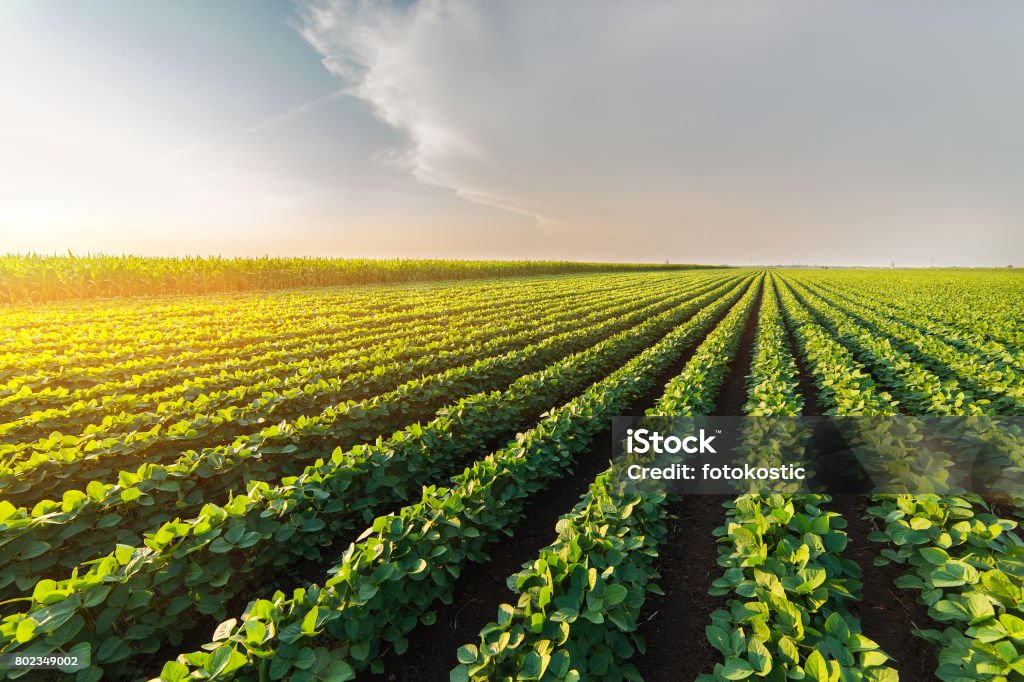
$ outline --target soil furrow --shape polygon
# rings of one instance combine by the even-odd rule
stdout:
[[[708,589],[720,573],[717,561],[717,547],[713,533],[725,520],[724,503],[732,499],[732,495],[694,494],[670,498],[667,507],[667,537],[659,552],[656,566],[660,576],[658,583],[666,595],[649,597],[641,618],[639,633],[645,640],[647,654],[633,658],[645,680],[691,680],[703,673],[710,672],[722,656],[706,641],[705,629],[711,622],[711,612],[725,606],[725,598],[708,595]],[[747,399],[746,379],[751,367],[758,315],[765,284],[763,279],[754,304],[750,312],[734,359],[718,393],[713,416],[741,416]],[[729,449],[730,433],[721,436]]]

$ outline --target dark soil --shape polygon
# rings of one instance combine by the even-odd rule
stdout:
[[[721,571],[717,564],[717,550],[713,532],[725,519],[724,503],[732,499],[732,495],[692,494],[678,497],[668,503],[668,536],[659,551],[656,567],[661,576],[658,582],[666,596],[651,596],[645,606],[638,632],[645,640],[647,653],[633,660],[646,681],[693,680],[702,673],[708,673],[722,660],[720,653],[707,642],[704,629],[711,623],[711,613],[725,606],[726,598],[709,596],[708,590]],[[713,416],[741,416],[747,397],[746,378],[750,371],[757,323],[757,314],[763,294],[763,285],[747,320],[734,360],[718,394]],[[728,441],[731,434],[727,433],[721,437]],[[733,446],[728,443],[725,452]]]
[[[790,354],[794,359],[798,374],[797,379],[798,383],[797,390],[803,398],[803,405],[801,411],[802,416],[815,417],[822,416],[825,411],[820,400],[819,388],[807,369],[791,329],[784,319],[784,325],[786,332]]]
[[[913,629],[935,627],[924,606],[916,598],[916,591],[896,588],[893,581],[905,572],[906,566],[890,563],[884,566],[874,566],[874,559],[886,545],[868,540],[869,533],[875,529],[873,521],[864,517],[870,502],[864,495],[834,495],[830,509],[841,514],[847,522],[848,545],[842,556],[856,562],[863,572],[863,598],[850,604],[851,612],[860,618],[863,634],[877,643],[885,653],[894,659],[893,665],[899,672],[901,680],[913,681],[934,679],[933,672],[937,665],[935,653],[931,644],[912,633]]]
[[[381,653],[385,674],[378,677],[367,672],[357,676],[358,680],[385,680],[397,682],[448,682],[451,669],[457,664],[454,653],[463,644],[476,642],[483,627],[496,619],[498,604],[513,603],[517,596],[507,587],[507,578],[537,556],[540,550],[555,539],[554,527],[558,519],[575,505],[597,475],[608,466],[612,449],[612,430],[608,428],[597,435],[590,450],[578,459],[573,474],[556,481],[530,500],[527,516],[512,529],[512,537],[503,538],[486,564],[470,567],[459,578],[451,605],[441,605],[436,609],[437,620],[431,627],[420,626],[407,636],[411,647],[401,656],[389,649]],[[641,414],[661,397],[666,383],[681,371],[696,349],[696,345],[683,353],[656,381],[647,393],[630,406],[626,414]],[[709,566],[714,567],[714,543],[708,543]],[[707,512],[701,511],[696,514],[699,519],[708,517]]]
[[[719,391],[712,416],[742,416],[744,412],[743,408],[748,399],[748,389],[746,382],[752,364],[754,343],[756,338],[758,315],[764,293],[764,284],[761,283],[756,299],[747,319],[735,357]]]
[[[711,613],[725,606],[727,599],[708,595],[711,583],[720,576],[721,570],[717,564],[717,548],[713,532],[725,519],[724,502],[733,499],[731,495],[694,494],[684,496],[668,504],[667,539],[660,548],[656,566],[661,576],[657,583],[665,591],[665,596],[650,595],[645,605],[638,632],[646,641],[646,654],[634,656],[633,661],[645,679],[651,682],[695,679],[699,674],[711,672],[715,664],[722,661],[721,654],[710,646],[705,636],[705,627],[711,624]]]

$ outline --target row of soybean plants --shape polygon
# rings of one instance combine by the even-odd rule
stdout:
[[[846,603],[858,598],[860,567],[841,556],[846,540],[840,515],[821,510],[830,499],[823,495],[744,496],[733,503],[728,522],[718,532],[724,539],[720,561],[727,571],[713,586],[713,593],[734,595],[727,610],[716,612],[708,629],[709,640],[725,659],[707,679],[743,679],[750,677],[815,679],[896,679],[896,673],[877,644],[864,636]],[[939,621],[965,621],[983,626],[967,652],[973,629],[925,633],[943,646],[938,674],[946,680],[1005,679],[1021,665],[1017,649],[1011,644],[1022,622],[1013,611],[1019,585],[1010,588],[1003,570],[1020,575],[1009,555],[1017,555],[1015,537],[1007,533],[1013,523],[970,511],[970,501],[958,498],[939,543],[966,546],[1001,537],[987,549],[1000,552],[999,566],[978,579],[1005,587],[1000,603],[991,590],[982,590],[993,604],[974,612],[979,595],[948,595],[951,580],[959,586],[963,572],[973,575],[947,554],[927,551],[915,563],[930,577],[908,576],[899,584],[927,590],[926,601]],[[458,652],[462,664],[452,678],[560,679],[599,678],[636,675],[629,667],[607,667],[615,657],[601,646],[596,668],[578,664],[582,651],[577,639],[560,637],[568,628],[542,633],[540,648],[525,648],[519,658],[494,652],[520,648],[515,609],[503,606],[497,622],[485,628],[480,646],[468,645]],[[783,343],[784,330],[770,298],[762,311],[747,412],[751,414],[793,414],[800,403],[793,394],[797,370]],[[790,319],[801,331],[802,348],[814,352],[832,410],[838,414],[890,414],[894,406],[858,368],[829,361],[820,354],[843,350],[805,315],[798,312]],[[889,497],[871,511],[894,527],[874,538],[900,545],[935,521],[932,497]],[[548,605],[556,593],[542,580],[551,570],[551,555],[516,578],[518,585],[540,586],[534,602],[524,598],[520,603]],[[600,581],[578,572],[568,589],[579,595]],[[588,611],[580,628],[603,633],[587,641],[601,642],[605,631],[592,624],[604,616]],[[892,502],[922,506],[908,523],[901,512],[893,513]],[[618,614],[606,629],[628,631],[629,621]],[[615,605],[628,598],[629,590],[608,590]],[[915,562],[916,552],[904,552],[905,558],[890,550],[882,556]],[[599,611],[605,604],[601,585],[590,605]],[[947,414],[964,400],[961,395],[939,412]],[[537,613],[527,612],[531,624],[544,623]],[[559,547],[578,551],[571,530],[569,543]],[[947,587],[946,597],[934,591],[937,585]],[[629,653],[629,645],[619,644],[623,657]],[[998,614],[1000,604],[1012,610]],[[493,667],[480,667],[481,659]],[[991,554],[977,560],[984,564]]]
[[[229,362],[245,355],[258,356],[270,350],[287,350],[373,321],[366,308],[370,302],[365,296],[352,295],[346,302],[327,296],[308,296],[307,300],[293,301],[257,296],[217,301],[217,306],[204,310],[203,302],[194,299],[151,305],[141,302],[120,302],[117,309],[96,310],[65,305],[61,310],[60,327],[51,310],[26,309],[17,314],[5,311],[8,345],[0,366],[3,379],[19,379],[15,385],[30,387],[47,378],[54,378],[72,371],[70,384],[83,383],[83,389],[125,374],[111,372],[113,363],[127,362],[136,375],[155,369],[169,369],[185,362],[197,367],[209,362]],[[374,312],[391,318],[417,313],[409,304],[427,304],[421,297],[399,296],[382,291]],[[87,377],[103,368],[111,373],[86,382]],[[69,339],[67,329],[79,332]]]
[[[710,643],[722,653],[724,660],[707,679],[849,679],[882,680],[897,678],[885,652],[861,633],[859,623],[846,604],[858,598],[860,568],[840,555],[847,544],[840,515],[822,509],[830,500],[826,495],[795,495],[743,495],[730,505],[727,523],[716,533],[722,537],[720,562],[726,570],[711,593],[732,595],[726,610],[716,612],[707,632]],[[597,481],[584,503],[560,524],[560,539],[515,578],[521,597],[518,606],[502,605],[497,622],[485,627],[479,643],[463,647],[452,679],[576,679],[636,677],[636,671],[625,662],[634,649],[627,633],[633,632],[645,589],[655,590],[650,558],[661,528],[657,511],[662,497],[616,499],[605,475]],[[746,413],[753,415],[797,415],[802,404],[795,392],[797,369],[788,349],[774,291],[770,291],[761,310]],[[672,401],[662,401],[658,413],[689,413],[709,407],[705,369],[729,361],[730,353],[709,343],[710,355],[699,359],[695,376],[684,374]],[[857,370],[822,362],[814,366],[830,377],[825,383],[840,388],[841,399],[830,406],[848,405],[853,413],[871,403],[870,385],[861,385]],[[803,317],[794,322],[802,329],[801,342],[805,351],[829,350],[829,337]],[[624,584],[608,578],[618,570],[628,577]],[[605,563],[602,549],[615,558]]]
[[[0,445],[0,457],[22,461],[24,469],[36,461],[80,459],[85,454],[98,459],[111,450],[131,450],[134,457],[145,456],[146,450],[174,440],[173,449],[199,448],[227,441],[261,425],[318,412],[333,403],[364,398],[393,389],[403,382],[536,341],[539,327],[567,326],[574,322],[572,306],[579,306],[581,316],[635,299],[650,302],[672,290],[653,286],[654,291],[641,297],[636,291],[616,296],[598,292],[543,307],[528,301],[508,310],[490,310],[484,315],[453,315],[451,319],[432,322],[433,329],[416,327],[401,322],[377,329],[371,344],[349,348],[337,355],[307,357],[305,367],[282,364],[277,374],[264,370],[218,377],[218,383],[232,382],[228,390],[206,390],[192,398],[181,396],[165,400],[152,396],[127,394],[111,414],[87,403],[31,414],[6,425],[12,432],[5,437],[19,439],[15,445]],[[201,380],[189,382],[189,393],[207,388]],[[504,314],[519,315],[517,324],[508,325]],[[75,429],[76,417],[85,422],[84,429]],[[46,435],[57,424],[64,431]]]
[[[559,538],[513,579],[520,597],[516,605],[501,605],[497,620],[484,628],[479,641],[458,650],[459,666],[452,672],[452,680],[516,680],[640,679],[638,671],[627,661],[645,645],[635,631],[647,593],[659,593],[653,558],[665,538],[663,494],[630,495],[611,485],[611,471],[600,476],[579,506],[559,523]],[[877,645],[859,633],[859,621],[848,612],[844,602],[857,596],[859,568],[837,556],[845,544],[842,518],[819,508],[825,496],[742,495],[729,505],[728,522],[718,530],[723,576],[713,584],[712,594],[731,594],[727,609],[715,612],[707,631],[709,641],[724,657],[707,679],[836,679],[842,670],[849,679],[886,679],[892,672]],[[652,415],[697,415],[710,413],[723,378],[733,360],[753,298],[747,299],[709,335],[679,376],[671,381]],[[747,413],[759,415],[792,415],[799,411],[800,399],[794,395],[795,367],[787,349],[774,291],[768,287],[760,310]]]
[[[435,291],[431,297],[417,296],[397,307],[355,301],[340,303],[309,320],[300,315],[251,316],[221,330],[210,339],[194,338],[189,328],[176,334],[186,337],[187,351],[169,355],[136,340],[110,343],[129,358],[114,357],[97,369],[75,355],[59,359],[58,374],[38,377],[26,365],[34,356],[32,349],[13,355],[17,384],[0,391],[0,410],[22,419],[37,411],[65,408],[70,404],[98,402],[99,406],[112,397],[167,391],[181,384],[201,380],[212,382],[207,389],[230,387],[230,375],[262,371],[270,372],[286,370],[288,365],[313,354],[323,356],[368,345],[387,332],[393,334],[400,325],[436,324],[457,315],[469,315],[493,311],[501,304],[531,303],[552,306],[573,293],[563,282],[556,287],[517,287],[507,284],[496,292],[493,287],[467,293],[459,289]],[[612,292],[639,287],[643,281],[635,280],[625,283],[614,281],[601,286],[582,286],[583,293]],[[121,327],[144,337],[153,316],[140,313]],[[67,374],[78,369],[94,375],[88,385],[75,387]],[[251,329],[253,338],[241,347],[230,338]],[[61,328],[63,334],[81,329],[69,322]],[[225,313],[243,304],[227,302],[223,306]],[[308,304],[318,307],[324,304],[311,295]],[[43,384],[36,391],[24,383],[32,381]],[[271,330],[263,327],[267,318],[275,322]],[[665,278],[657,278],[652,284],[663,283]],[[307,301],[298,301],[301,310]]]
[[[201,451],[170,465],[147,464],[118,474],[112,484],[93,482],[83,491],[67,491],[60,501],[42,502],[29,509],[0,501],[0,544],[5,550],[3,594],[29,589],[37,578],[54,578],[86,561],[110,552],[116,544],[141,545],[142,535],[175,518],[193,518],[206,503],[223,498],[228,492],[243,494],[257,481],[272,482],[303,466],[317,466],[320,460],[336,459],[336,453],[348,451],[339,443],[367,443],[396,429],[406,429],[387,441],[371,446],[379,449],[408,432],[423,440],[429,432],[409,418],[408,410],[396,409],[396,403],[410,391],[399,391],[359,404],[342,405],[319,416],[273,427],[247,441]],[[491,394],[519,378],[530,385],[528,376],[655,315],[668,316],[681,305],[675,298],[634,309],[616,308],[621,315],[587,324],[583,318],[578,329],[555,335],[515,353],[447,372],[444,384],[431,378],[411,383],[412,388],[427,386],[433,403],[453,405],[431,424],[447,424],[467,404],[477,405],[499,393]],[[697,285],[678,297],[714,297],[736,282],[730,280]]]
[[[557,526],[557,538],[508,582],[515,589],[516,603],[499,605],[497,620],[483,627],[478,641],[465,644],[456,653],[458,665],[451,673],[452,680],[543,680],[639,679],[639,673],[629,660],[645,643],[636,633],[639,616],[649,593],[660,593],[654,562],[659,544],[665,540],[665,493],[626,491],[616,479],[613,468],[599,475],[573,510],[561,518]],[[699,344],[680,374],[669,381],[650,414],[683,416],[708,413],[737,348],[744,327],[763,284],[763,276],[705,337],[706,328],[690,330],[689,344]]]
[[[420,484],[462,460],[480,456],[482,444],[514,434],[524,417],[535,418],[554,402],[585,388],[585,382],[595,380],[709,305],[713,308],[738,296],[739,283],[733,282],[625,330],[535,376],[525,377],[503,394],[483,393],[446,411],[425,427],[416,426],[375,447],[360,447],[315,464],[297,479],[286,479],[281,487],[258,486],[226,507],[205,506],[202,515],[188,523],[169,523],[147,539],[147,547],[118,549],[83,575],[58,583],[39,583],[30,610],[6,617],[0,627],[8,651],[56,650],[73,642],[92,648],[94,667],[81,675],[83,679],[130,670],[140,656],[181,640],[180,635],[166,628],[188,614],[223,614],[229,597],[258,591],[260,583],[232,567],[251,567],[253,576],[264,575],[299,559],[318,556],[321,548],[364,519],[417,496]],[[497,513],[504,522],[522,512],[522,501],[510,496],[513,490],[531,491],[554,470],[546,467],[533,470],[526,455],[564,457],[547,439],[559,435],[565,418],[576,428],[586,428],[579,398],[540,422],[556,430],[536,429],[538,447],[526,447],[522,438],[458,476],[452,488],[425,487],[420,502],[377,520],[347,552],[325,587],[297,591],[291,600],[281,594],[252,602],[240,630],[249,633],[255,663],[265,649],[280,651],[274,670],[306,669],[312,664],[304,647],[277,638],[279,633],[289,639],[308,621],[313,599],[321,598],[339,608],[320,610],[336,638],[356,626],[363,640],[343,644],[357,664],[368,665],[381,638],[396,641],[427,613],[391,613],[387,611],[434,594],[428,589],[410,591],[402,580],[428,577],[413,556],[426,551],[429,561],[482,559],[481,546],[495,535],[472,526]],[[438,516],[446,510],[457,514],[481,494],[485,513],[443,524]],[[228,653],[197,654],[188,659],[206,656],[198,667],[218,670],[226,654],[237,663],[241,650]],[[260,618],[294,619],[300,612],[299,623],[285,632],[286,623],[279,623],[254,640]],[[452,587],[441,578],[457,571],[442,566],[430,572],[432,590]],[[366,606],[372,601],[380,619],[393,619],[392,627],[376,627]],[[490,491],[505,495],[503,505],[486,505]],[[515,465],[515,469],[490,482],[499,465]],[[352,613],[343,617],[341,604],[352,600]],[[123,636],[109,636],[113,624]],[[390,565],[377,572],[376,562]],[[403,598],[393,594],[405,587]]]
[[[206,353],[198,356],[186,355],[193,362],[208,357],[219,359],[246,347],[254,354],[328,332],[340,325],[371,322],[376,316],[414,315],[443,298],[454,306],[461,300],[498,303],[527,294],[542,300],[558,296],[571,289],[564,278],[520,280],[466,283],[437,283],[426,286],[370,287],[237,296],[124,301],[4,309],[6,346],[0,366],[6,372],[16,359],[30,361],[30,368],[53,369],[68,365],[83,367],[134,357],[141,344],[159,358],[173,359],[178,354]],[[583,288],[593,288],[598,281],[612,287],[645,279],[644,275],[609,275],[601,277],[585,277],[574,280]],[[69,326],[80,333],[70,338],[65,333]],[[659,279],[662,275],[651,273],[646,279]]]
[[[10,500],[18,504],[35,504],[43,490],[61,492],[83,486],[90,481],[109,479],[119,471],[142,462],[155,464],[196,459],[195,452],[180,453],[189,446],[199,447],[200,459],[206,459],[203,442],[240,447],[275,436],[283,429],[313,422],[336,421],[340,412],[356,442],[430,415],[441,405],[460,395],[460,385],[474,390],[482,361],[514,372],[508,361],[526,347],[576,327],[581,321],[561,310],[509,329],[497,319],[488,329],[491,339],[466,350],[429,356],[408,367],[401,363],[391,375],[385,365],[346,378],[348,394],[326,381],[320,391],[309,396],[301,389],[290,401],[299,403],[294,418],[271,426],[262,425],[260,408],[243,420],[232,413],[226,416],[201,416],[166,429],[156,428],[98,440],[88,440],[42,452],[36,450],[28,457],[7,462],[0,469],[0,486]],[[584,312],[583,322],[608,320],[646,304],[648,308],[672,305],[671,291],[653,297],[653,302],[629,296],[597,304],[594,310]],[[318,416],[313,408],[308,415],[303,406],[329,403]]]
[[[932,430],[952,438],[956,447],[986,447],[992,456],[999,456],[1002,466],[1024,467],[1024,436],[1015,425],[1000,423],[999,416],[1012,411],[1007,409],[1010,396],[1002,395],[1002,400],[975,399],[970,390],[964,390],[955,377],[940,377],[917,361],[919,347],[897,341],[902,322],[875,317],[870,324],[827,299],[805,290],[800,290],[800,302],[806,305],[819,322],[831,331],[864,362],[870,364],[876,376],[891,388],[893,396],[908,410],[914,413],[971,418],[953,422],[939,422]],[[909,348],[909,352],[902,352],[897,348]]]
[[[113,315],[115,321],[82,314],[75,307],[63,306],[60,330],[65,336],[70,329],[91,340],[92,347],[81,348],[82,344],[57,338],[56,353],[47,351],[44,340],[54,323],[45,323],[49,311],[26,310],[21,317],[39,317],[41,328],[27,330],[35,341],[15,350],[16,339],[12,339],[5,374],[4,396],[14,389],[24,392],[43,388],[59,379],[63,387],[76,392],[94,391],[97,386],[148,378],[160,370],[173,372],[186,365],[199,372],[272,353],[284,354],[366,326],[372,328],[376,318],[415,319],[430,309],[431,299],[423,294],[398,297],[383,291],[378,304],[364,296],[352,296],[350,301],[309,295],[299,300],[266,305],[267,297],[255,296],[217,302],[219,309],[212,321],[192,312],[192,306],[203,306],[194,300],[177,300],[171,310],[165,304],[158,307],[132,302],[120,302],[126,315]],[[456,306],[460,298],[456,292],[438,291],[436,297]],[[487,291],[478,296],[468,295],[478,306],[488,303]],[[10,322],[13,315],[5,310],[4,319]]]
[[[322,675],[328,670],[344,679],[352,668],[379,667],[375,651],[386,641],[401,651],[406,647],[405,635],[420,621],[430,623],[437,599],[450,601],[456,576],[467,563],[486,560],[485,548],[522,515],[528,497],[570,465],[573,455],[586,450],[595,433],[603,429],[610,417],[644,392],[694,333],[702,333],[718,314],[734,302],[744,287],[738,287],[722,298],[695,306],[696,316],[619,369],[563,407],[553,411],[533,429],[454,479],[454,488],[427,488],[420,502],[376,520],[359,541],[348,549],[323,589],[298,590],[290,600],[283,594],[251,603],[240,624],[230,620],[219,630],[211,652],[194,652],[164,666],[163,677],[176,680],[192,666],[196,675],[225,676],[237,672],[240,677],[267,675],[272,677]],[[263,623],[266,637],[253,638]],[[412,590],[409,581],[419,582]]]
[[[108,399],[113,396],[154,392],[199,379],[212,380],[222,375],[256,370],[298,360],[312,354],[324,355],[371,343],[382,331],[401,323],[411,325],[435,322],[452,316],[490,311],[505,305],[533,303],[550,306],[578,291],[611,293],[650,282],[657,285],[673,277],[653,275],[645,279],[613,277],[604,282],[584,280],[574,288],[564,281],[552,282],[541,288],[537,283],[505,283],[470,289],[454,286],[430,292],[404,291],[399,304],[387,304],[388,292],[381,292],[382,302],[371,299],[336,300],[327,307],[318,295],[307,294],[289,306],[263,313],[248,301],[224,301],[219,312],[226,318],[239,309],[250,313],[226,325],[221,323],[204,336],[202,323],[186,320],[176,329],[164,329],[161,334],[180,339],[181,349],[175,353],[143,340],[150,329],[161,326],[161,320],[145,307],[111,331],[130,334],[124,341],[108,340],[101,361],[91,361],[88,355],[70,351],[54,359],[50,371],[33,371],[32,364],[48,354],[32,346],[5,355],[10,365],[6,382],[0,389],[0,416],[22,417],[34,411]],[[102,320],[87,319],[79,323],[61,319],[60,334],[80,336],[101,325]],[[178,302],[178,308],[187,309],[193,302]],[[312,318],[299,311],[315,310]]]
[[[938,645],[936,677],[949,682],[972,680],[1007,680],[1019,675],[1022,662],[1021,632],[1024,591],[1024,546],[1015,532],[1016,522],[992,514],[982,499],[973,495],[925,495],[879,495],[869,512],[883,529],[872,534],[871,540],[888,543],[878,561],[903,564],[908,570],[897,582],[897,586],[915,591],[931,617],[945,629],[931,629],[918,633]],[[881,391],[846,347],[835,340],[790,292],[786,292],[785,311],[790,317],[811,371],[821,379],[821,398],[835,414],[896,415],[897,403],[886,393]],[[869,367],[884,371],[888,360],[865,352],[860,356],[869,362]],[[902,447],[898,437],[884,442],[884,451],[890,453]],[[820,317],[839,317],[835,311],[816,307]],[[919,410],[925,414],[943,413],[945,405]],[[921,446],[912,448],[914,456],[920,456]]]

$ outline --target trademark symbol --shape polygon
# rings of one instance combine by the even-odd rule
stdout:
[[[722,434],[722,431],[720,429],[716,429],[716,434]]]

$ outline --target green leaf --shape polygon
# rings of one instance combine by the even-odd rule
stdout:
[[[316,628],[316,623],[319,611],[319,606],[313,606],[307,614],[303,618],[301,624],[301,632],[304,634],[311,635],[315,634]]]
[[[759,676],[763,676],[769,673],[772,667],[772,658],[770,653],[761,641],[752,638],[747,645],[748,659],[753,669]]]
[[[604,602],[606,606],[616,606],[625,600],[628,595],[628,591],[627,588],[620,584],[612,584],[605,587],[604,598]]]
[[[299,651],[294,663],[295,667],[302,670],[305,670],[313,666],[316,661],[316,655],[312,648],[308,647],[304,647]]]
[[[1007,612],[999,616],[999,621],[1006,631],[1008,636],[1019,641],[1024,639],[1024,620]]]
[[[839,642],[844,643],[850,638],[850,630],[847,624],[843,618],[838,612],[835,612],[826,619],[825,628],[825,632],[836,638]]]
[[[37,625],[33,619],[26,617],[19,622],[16,631],[15,638],[18,643],[28,643],[34,636]]]
[[[30,541],[23,546],[20,553],[22,559],[30,559],[42,555],[50,549],[50,544],[43,541]]]
[[[478,656],[478,650],[476,646],[472,644],[466,644],[458,649],[457,654],[457,658],[460,663],[469,664],[476,663]]]
[[[550,659],[546,654],[541,654],[536,651],[530,651],[524,658],[519,671],[519,679],[532,680],[539,680],[543,675]]]
[[[190,673],[190,669],[184,664],[173,661],[169,661],[164,664],[160,674],[160,679],[164,682],[180,682],[188,677]]]
[[[799,651],[795,643],[788,637],[782,636],[779,641],[778,644],[779,653],[787,663],[793,664],[797,664],[800,659]]]
[[[806,677],[815,682],[829,682],[829,673],[827,664],[820,652],[815,649],[807,658],[804,664],[804,670]]]
[[[229,637],[232,629],[234,628],[237,623],[237,619],[233,618],[226,621],[221,622],[216,628],[214,632],[212,641],[220,641]]]
[[[214,539],[209,546],[209,550],[214,553],[221,554],[232,551],[234,547],[228,540],[223,537],[219,537]]]
[[[355,678],[355,672],[347,662],[339,659],[332,662],[326,673],[325,682],[348,682]]]
[[[924,559],[933,565],[940,566],[950,560],[950,557],[948,553],[941,549],[936,547],[924,547],[918,551]]]
[[[956,560],[950,560],[943,565],[932,572],[931,577],[932,584],[936,587],[955,587],[973,582],[977,579],[978,575],[977,569],[964,562]]]
[[[364,661],[368,659],[370,652],[370,643],[367,641],[361,641],[354,644],[350,647],[350,653],[356,661]]]
[[[729,680],[740,680],[745,679],[753,674],[754,670],[746,660],[741,658],[731,658],[724,665],[721,672],[722,676]]]
[[[110,636],[102,643],[97,651],[97,662],[106,662],[113,658],[118,651],[122,647],[123,643],[120,637],[114,636]]]
[[[731,649],[729,634],[724,630],[716,626],[707,626],[705,630],[708,641],[713,647],[723,654],[728,655]]]
[[[212,676],[216,676],[225,672],[231,661],[231,657],[232,649],[227,646],[222,646],[212,652],[203,669]]]

